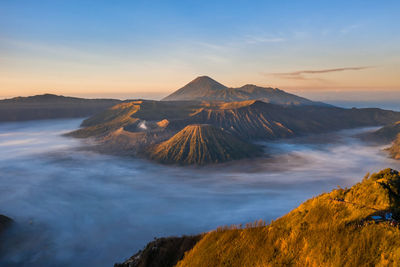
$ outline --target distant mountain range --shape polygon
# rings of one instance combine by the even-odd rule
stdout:
[[[313,101],[276,89],[248,85],[238,88],[229,88],[206,76],[197,78],[161,101],[144,100],[86,99],[47,94],[29,97],[19,97],[0,101],[0,121],[16,121],[42,119],[69,118],[92,116],[83,122],[81,128],[68,135],[81,138],[95,138],[98,144],[97,149],[109,153],[139,155],[165,163],[192,164],[201,164],[226,161],[246,157],[254,156],[256,151],[251,143],[258,140],[271,140],[332,131],[349,128],[392,124],[400,120],[400,112],[370,108],[364,109],[344,109]],[[381,135],[394,131],[388,126]],[[190,142],[197,139],[199,143]],[[391,127],[397,129],[397,125]]]
[[[21,121],[43,119],[69,118],[84,117],[89,116],[106,109],[122,101],[118,100],[112,99],[88,99],[71,97],[67,97],[50,94],[42,94],[44,95],[39,95],[27,97],[17,97],[9,99],[0,100],[0,121]]]
[[[164,101],[191,101],[195,100],[202,101],[218,101],[231,102],[249,100],[260,100],[264,102],[283,105],[328,105],[321,102],[315,102],[302,97],[297,96],[276,88],[264,87],[260,87],[252,84],[248,84],[238,88],[229,88],[207,76],[202,76],[195,79],[183,87],[161,100]]]
[[[51,94],[45,94],[27,97],[17,97],[9,99],[0,100],[0,121],[21,121],[43,119],[70,118],[89,116],[100,112],[112,106],[122,102],[130,102],[130,100],[123,101],[115,99],[88,99],[73,97],[68,97]],[[237,88],[229,88],[206,76],[202,76],[195,79],[187,85],[168,96],[163,99],[163,101],[209,101],[231,102],[249,100],[259,100],[267,103],[271,103],[283,105],[307,105],[330,106],[321,102],[315,102],[302,97],[287,93],[277,88],[265,88],[250,84]]]
[[[114,153],[140,155],[165,163],[202,164],[209,162],[233,160],[239,152],[231,151],[230,142],[239,148],[244,141],[249,148],[251,142],[258,140],[271,140],[311,134],[321,133],[349,128],[387,124],[400,120],[400,113],[378,109],[346,109],[328,106],[308,105],[277,105],[254,100],[235,102],[161,101],[142,100],[121,103],[82,122],[82,128],[70,133],[71,136],[83,138],[91,137],[96,138],[101,146]],[[204,161],[213,146],[223,146],[212,156],[213,160]],[[193,125],[206,124],[214,128],[205,128],[195,132]],[[203,139],[199,138],[199,134],[208,137]],[[251,154],[242,152],[247,158]],[[197,154],[189,155],[190,150]],[[236,137],[240,142],[232,138],[227,136]],[[224,138],[231,141],[225,143]],[[194,144],[189,140],[197,140]],[[210,131],[204,129],[216,129]],[[223,150],[225,155],[221,154]]]

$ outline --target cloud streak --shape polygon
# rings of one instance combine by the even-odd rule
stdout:
[[[284,42],[285,40],[284,38],[278,37],[273,37],[269,38],[254,36],[247,36],[246,39],[246,43],[251,44],[271,43],[275,43]]]
[[[307,77],[307,75],[320,74],[336,72],[351,71],[355,71],[369,69],[374,67],[372,66],[360,66],[356,67],[351,67],[333,68],[329,69],[311,70],[303,70],[291,72],[279,73],[268,73],[265,75],[274,76],[285,79],[302,80],[321,80],[323,79],[313,77],[311,78]]]

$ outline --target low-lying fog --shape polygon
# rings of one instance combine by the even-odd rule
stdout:
[[[51,120],[0,124],[0,213],[13,218],[19,226],[15,237],[3,241],[5,254],[0,262],[18,265],[41,266],[109,266],[130,256],[155,237],[198,233],[210,230],[222,225],[238,224],[263,219],[269,221],[283,215],[310,197],[329,191],[339,185],[345,187],[360,181],[366,172],[374,172],[386,167],[399,168],[400,164],[387,158],[380,147],[366,145],[351,137],[355,133],[372,129],[359,129],[310,138],[301,138],[267,144],[266,150],[273,154],[270,158],[237,162],[203,168],[188,168],[163,166],[137,159],[102,155],[77,149],[80,141],[60,136],[60,134],[77,128],[82,120]]]

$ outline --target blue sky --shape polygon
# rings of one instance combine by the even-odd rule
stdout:
[[[0,5],[0,97],[48,92],[73,95],[103,96],[108,95],[158,97],[180,87],[199,75],[208,75],[229,86],[238,86],[247,83],[278,87],[297,93],[318,98],[326,96],[344,98],[357,92],[369,92],[366,97],[373,97],[383,91],[395,94],[400,90],[400,26],[399,12],[400,1],[174,1],[35,1],[1,0]],[[292,74],[303,70],[326,71],[313,73]]]

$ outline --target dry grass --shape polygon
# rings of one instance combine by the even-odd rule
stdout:
[[[243,229],[239,227],[228,229],[219,229],[205,235],[192,250],[186,253],[184,258],[176,266],[395,266],[400,260],[400,230],[387,222],[359,224],[362,220],[375,213],[377,209],[392,210],[398,217],[400,178],[397,172],[388,169],[366,178],[360,183],[349,189],[338,189],[309,200],[285,216],[273,222],[267,226],[252,227]],[[342,197],[344,201],[334,201]]]

